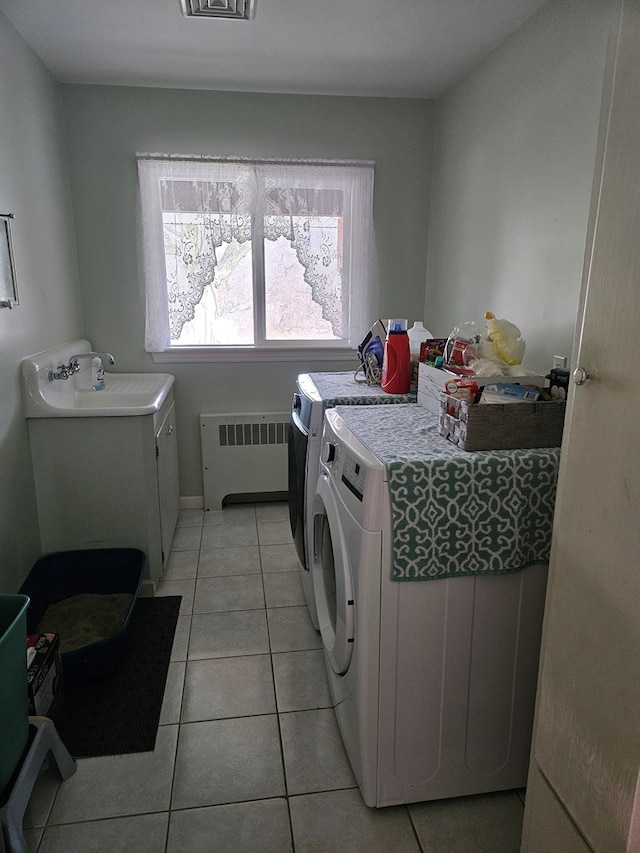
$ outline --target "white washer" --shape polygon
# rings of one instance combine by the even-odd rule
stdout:
[[[389,491],[385,465],[352,433],[336,409],[325,414],[321,469],[313,505],[313,549],[312,574],[327,671],[337,720],[346,750],[365,803],[375,807],[524,787],[527,776],[547,567],[543,563],[509,574],[398,583],[391,580],[392,547]],[[378,429],[385,416],[372,409],[370,422]]]

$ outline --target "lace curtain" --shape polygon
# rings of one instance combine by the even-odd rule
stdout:
[[[373,193],[373,167],[371,163],[234,161],[138,155],[141,210],[140,224],[144,271],[146,315],[146,350],[161,351],[178,339],[183,325],[192,319],[206,287],[215,281],[217,261],[215,249],[235,241],[240,247],[258,236],[271,241],[284,237],[294,249],[315,303],[321,307],[323,318],[330,323],[335,337],[356,346],[371,324],[375,289],[374,279],[375,259],[372,207]],[[329,239],[325,228],[329,216],[340,221],[342,232],[351,234],[350,240]]]

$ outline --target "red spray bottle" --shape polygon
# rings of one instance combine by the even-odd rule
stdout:
[[[388,331],[384,349],[381,385],[383,391],[393,394],[407,394],[410,389],[411,373],[410,348],[407,330],[408,321],[404,319],[390,319],[388,323]]]

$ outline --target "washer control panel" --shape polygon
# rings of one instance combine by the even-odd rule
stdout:
[[[358,500],[362,502],[365,489],[367,470],[362,464],[347,453],[345,453],[341,479],[343,484],[355,495]]]

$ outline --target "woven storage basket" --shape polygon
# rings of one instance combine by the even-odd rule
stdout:
[[[472,404],[441,393],[440,398],[439,427],[440,434],[466,451],[555,447],[561,445],[566,403],[561,401],[496,404]]]

